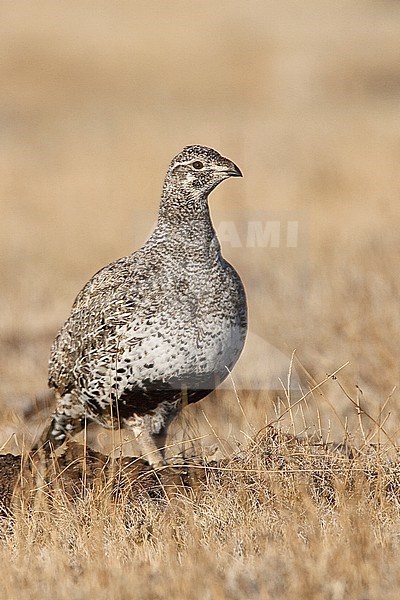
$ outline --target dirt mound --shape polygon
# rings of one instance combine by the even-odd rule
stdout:
[[[23,457],[10,454],[0,455],[0,511],[4,516],[9,515],[14,501],[23,493],[25,497],[40,490],[52,491],[61,490],[71,499],[81,497],[86,491],[96,487],[104,489],[115,499],[121,494],[128,495],[131,500],[137,500],[142,494],[146,494],[152,498],[159,499],[168,497],[172,494],[195,488],[205,479],[207,466],[193,462],[181,466],[167,467],[156,472],[142,459],[134,457],[124,457],[114,460],[107,456],[73,441],[68,443],[61,454],[47,461],[41,455]]]
[[[334,505],[339,488],[353,494],[355,487],[362,487],[368,496],[375,497],[378,492],[396,503],[399,499],[400,469],[397,458],[391,458],[371,444],[357,450],[345,444],[326,444],[318,440],[306,439],[280,433],[269,427],[264,433],[256,438],[246,451],[228,460],[206,462],[191,458],[184,463],[155,471],[141,458],[131,457],[112,458],[72,441],[67,444],[61,453],[46,460],[40,453],[24,457],[8,454],[0,456],[0,512],[5,516],[10,515],[18,499],[33,499],[36,493],[42,491],[50,498],[60,491],[71,500],[80,499],[90,490],[100,490],[114,500],[122,498],[136,505],[144,495],[156,501],[169,500],[181,493],[196,494],[212,482],[235,489],[237,476],[251,487],[256,479],[266,491],[280,481],[295,489],[307,489],[311,496]]]

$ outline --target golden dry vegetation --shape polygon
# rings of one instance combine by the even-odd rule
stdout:
[[[23,453],[43,426],[52,404],[43,402],[49,346],[81,285],[101,266],[141,245],[155,220],[163,174],[169,161],[185,144],[198,143],[214,147],[240,165],[245,179],[226,182],[211,196],[211,208],[226,254],[242,275],[249,297],[250,333],[246,350],[226,386],[196,406],[187,408],[171,430],[171,441],[186,441],[170,450],[202,453],[228,464],[194,491],[170,503],[143,496],[135,502],[94,490],[72,501],[61,493],[48,500],[42,490],[34,506],[16,505],[14,519],[1,524],[0,598],[322,598],[399,598],[399,518],[397,461],[400,426],[399,398],[400,286],[398,262],[400,130],[400,4],[390,1],[239,2],[129,1],[14,1],[0,4],[0,204],[1,208],[0,385],[2,452]],[[257,431],[273,421],[280,430],[309,440],[300,452],[283,437],[273,443]],[[361,451],[351,457],[314,449],[315,439],[320,443],[344,440]],[[88,433],[92,446],[107,453],[122,441],[95,429]],[[288,223],[297,224],[296,243],[288,243]],[[266,227],[265,241],[250,234],[257,226]],[[134,454],[135,446],[123,438],[124,454]]]

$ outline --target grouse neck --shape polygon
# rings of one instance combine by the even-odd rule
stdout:
[[[208,230],[215,235],[211,220],[207,195],[186,196],[182,195],[163,195],[160,204],[157,227],[163,229],[175,230],[196,229],[198,226],[204,234]]]

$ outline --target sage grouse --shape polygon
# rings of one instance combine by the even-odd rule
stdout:
[[[84,427],[85,421],[95,421],[108,428],[125,427],[135,434],[142,454],[154,468],[165,464],[162,448],[168,424],[183,405],[201,400],[226,378],[242,351],[247,329],[247,313],[245,292],[239,275],[223,257],[209,214],[208,194],[226,178],[243,176],[235,164],[211,148],[194,145],[185,147],[171,162],[164,181],[157,225],[149,239],[141,249],[108,265],[95,274],[78,295],[73,305],[71,314],[58,334],[52,346],[49,369],[49,385],[56,390],[57,404],[50,426],[35,447],[43,446],[48,453],[61,445],[68,435],[76,433]]]

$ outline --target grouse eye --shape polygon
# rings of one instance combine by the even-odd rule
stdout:
[[[192,164],[193,168],[197,170],[198,170],[202,169],[204,165],[203,164],[202,162],[198,161],[194,161]]]

